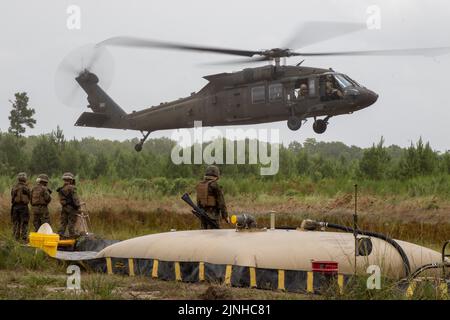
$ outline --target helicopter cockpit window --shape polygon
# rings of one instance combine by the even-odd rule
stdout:
[[[326,101],[342,99],[343,95],[343,89],[348,86],[353,85],[349,81],[342,77],[343,76],[337,75],[328,74],[322,76],[319,78],[320,92],[320,97],[321,101]]]
[[[261,103],[265,103],[265,87],[263,86],[259,86],[257,87],[253,87],[251,91],[252,95],[252,103],[255,104]]]
[[[269,86],[269,99],[271,102],[276,101],[282,100],[283,96],[282,97],[283,91],[283,89],[282,84],[273,84]]]

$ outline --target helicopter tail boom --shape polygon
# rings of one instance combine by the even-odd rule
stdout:
[[[78,119],[75,124],[77,126],[89,127],[104,128],[116,128],[116,126],[107,126],[108,121],[109,123],[110,117],[105,114],[101,113],[84,112]]]
[[[126,118],[126,113],[98,84],[99,80],[96,75],[85,70],[76,79],[76,80],[80,86],[86,93],[89,104],[88,107],[94,112],[84,112],[78,119],[75,124],[77,126],[104,128],[125,129],[129,127]]]

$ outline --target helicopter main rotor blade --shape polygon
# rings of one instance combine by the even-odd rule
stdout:
[[[283,45],[283,48],[298,49],[327,40],[365,29],[367,24],[361,23],[327,21],[313,21],[302,24],[292,37]]]
[[[450,47],[439,47],[435,48],[422,48],[400,49],[378,50],[356,51],[329,52],[309,52],[296,53],[297,55],[314,57],[315,56],[405,56],[409,55],[428,56],[437,56],[445,54],[450,53]]]
[[[182,50],[204,52],[208,52],[225,54],[241,56],[252,57],[255,55],[260,55],[264,53],[261,51],[256,51],[242,50],[222,48],[202,46],[167,42],[131,37],[114,37],[103,41],[97,44],[99,46],[118,46],[127,47],[150,48],[169,49]]]
[[[234,65],[252,63],[257,63],[265,61],[269,61],[272,59],[265,56],[261,56],[263,57],[241,59],[237,59],[225,61],[220,61],[207,63],[203,63],[200,65],[208,65],[212,66],[217,65]]]

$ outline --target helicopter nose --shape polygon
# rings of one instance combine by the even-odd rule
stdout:
[[[374,92],[369,90],[368,96],[369,94],[368,101],[369,99],[369,104],[368,104],[369,106],[375,103],[377,100],[379,96],[378,94]]]
[[[367,107],[373,104],[377,101],[378,97],[378,94],[370,90],[366,89],[362,92],[360,92],[359,101],[358,105],[363,108]]]

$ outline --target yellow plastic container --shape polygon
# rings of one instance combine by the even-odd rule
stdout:
[[[52,257],[55,257],[56,255],[58,246],[58,242],[56,241],[46,241],[44,244],[43,248],[42,248],[44,252],[45,252]]]
[[[30,246],[37,248],[43,249],[45,252],[51,256],[55,256],[56,254],[57,249],[58,245],[58,242],[60,238],[58,234],[40,234],[35,232],[31,232],[29,236],[29,242]]]
[[[44,244],[44,236],[45,235],[34,232],[31,232],[29,236],[29,242],[30,246],[38,248],[42,248]]]

